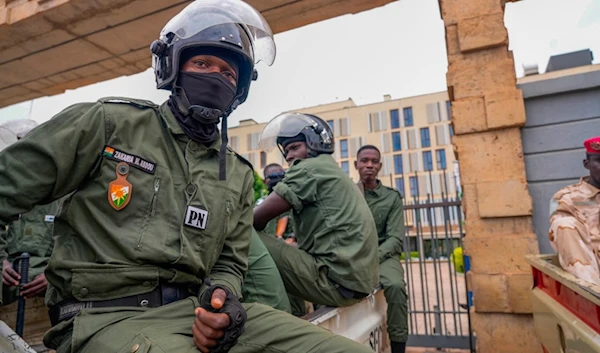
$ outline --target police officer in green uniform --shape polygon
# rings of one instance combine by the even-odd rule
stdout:
[[[60,202],[59,200],[49,204],[36,206],[30,211],[21,215],[19,219],[9,224],[5,239],[0,240],[0,247],[2,252],[6,251],[7,257],[2,264],[2,295],[0,301],[3,306],[18,300],[18,294],[17,290],[21,276],[18,272],[19,264],[17,260],[24,251],[30,254],[28,276],[28,282],[21,289],[20,294],[26,298],[45,294],[47,282],[44,272],[52,252],[53,244],[53,239],[52,235],[54,218]]]
[[[44,294],[47,286],[47,281],[44,274],[44,270],[48,263],[53,247],[53,241],[52,234],[54,218],[60,203],[59,200],[49,204],[36,206],[30,212],[20,215],[18,219],[10,224],[6,233],[0,239],[0,253],[4,254],[2,264],[2,288],[0,300],[1,305],[7,305],[17,300],[19,294],[26,298]],[[26,118],[21,120],[12,120],[0,125],[4,137],[10,136],[5,143],[0,141],[0,151],[24,136],[38,124],[34,121]],[[18,271],[19,266],[18,259],[24,251],[30,254],[29,264],[28,281],[21,289],[20,294],[17,290],[21,277]]]
[[[269,250],[280,271],[288,293],[316,304],[334,306],[346,306],[354,304],[369,294],[378,285],[379,279],[377,252],[377,235],[374,221],[367,204],[356,186],[337,164],[331,155],[334,150],[334,138],[330,126],[321,119],[313,115],[293,113],[286,113],[272,119],[262,131],[259,143],[262,150],[268,150],[277,145],[290,166],[283,180],[274,187],[273,191],[254,211],[254,227],[261,231],[270,220],[292,208],[294,231],[298,246],[292,247],[271,236],[261,235],[263,242]]]
[[[387,303],[387,328],[391,343],[391,353],[404,353],[408,336],[407,296],[403,270],[400,258],[404,234],[404,221],[402,197],[397,190],[383,186],[377,178],[378,173],[382,166],[379,149],[372,145],[365,145],[359,149],[356,160],[354,164],[359,173],[360,179],[358,184],[368,204],[376,223],[379,242],[380,282],[383,288]]]
[[[291,218],[292,214],[290,209],[269,222],[263,231],[264,233],[281,238],[289,244],[295,244],[293,229]],[[285,175],[285,172],[282,166],[276,163],[273,163],[266,166],[263,171],[264,178],[264,182],[268,189],[269,194],[273,191],[273,187],[282,180]],[[279,226],[281,222],[285,222],[285,228],[281,230]],[[256,205],[260,204],[266,197],[265,195]],[[278,235],[278,231],[283,233]]]
[[[278,310],[259,304],[240,304],[242,282],[246,271],[253,212],[253,171],[247,162],[226,148],[226,118],[233,109],[246,100],[256,61],[263,60],[269,65],[274,59],[275,47],[269,26],[254,8],[240,0],[198,0],[191,3],[168,23],[151,47],[158,88],[172,91],[168,101],[159,106],[146,101],[124,98],[110,98],[71,106],[0,153],[0,228],[39,204],[58,199],[72,192],[65,200],[55,219],[55,246],[46,271],[48,286],[46,298],[53,327],[45,335],[44,344],[60,353],[157,352],[259,352],[266,351],[307,352],[369,352],[368,348]],[[217,125],[221,119],[223,128],[220,135]]]

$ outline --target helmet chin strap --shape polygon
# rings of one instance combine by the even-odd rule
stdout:
[[[212,108],[205,107],[198,105],[191,105],[183,88],[175,85],[172,91],[175,97],[175,101],[177,105],[177,108],[182,114],[190,116],[199,122],[205,124],[215,124],[219,122],[219,120],[224,114],[221,110]]]
[[[238,99],[234,99],[230,107],[224,112],[218,109],[204,107],[199,105],[191,105],[184,91],[181,87],[174,85],[172,91],[175,97],[177,108],[182,114],[189,115],[200,123],[203,124],[217,124],[221,118],[221,144],[219,154],[219,180],[223,181],[226,180],[226,159],[228,139],[227,130],[227,118],[231,113],[239,104]]]

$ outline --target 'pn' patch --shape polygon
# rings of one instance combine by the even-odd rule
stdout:
[[[148,173],[155,174],[156,164],[142,158],[138,156],[121,151],[110,146],[106,145],[103,151],[102,155],[107,158],[120,162],[124,162],[128,163],[132,167],[134,167]]]
[[[184,223],[189,226],[204,230],[206,226],[208,215],[208,211],[197,207],[192,206],[188,206],[186,212]]]

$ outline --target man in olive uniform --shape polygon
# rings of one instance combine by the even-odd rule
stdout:
[[[334,306],[347,306],[356,303],[372,292],[379,282],[377,251],[377,235],[375,225],[367,204],[356,186],[337,164],[331,155],[334,150],[333,134],[328,124],[314,115],[287,113],[275,118],[267,124],[262,132],[259,144],[264,151],[279,146],[290,167],[282,181],[275,185],[272,193],[254,210],[254,227],[261,231],[270,220],[292,208],[295,234],[298,246],[293,247],[271,236],[261,234],[261,238],[269,250],[281,273],[287,292],[292,295],[316,304]]]
[[[549,235],[550,243],[557,252],[562,268],[577,277],[592,283],[600,284],[600,242],[600,136],[585,140],[584,145],[586,152],[586,157],[583,162],[584,167],[589,170],[589,175],[582,178],[579,183],[568,186],[560,190],[552,197],[550,209],[550,226]]]
[[[284,240],[287,244],[295,244],[293,229],[291,218],[291,211],[290,209],[269,222],[263,231],[265,234],[273,235]],[[273,192],[273,187],[282,180],[285,175],[285,172],[282,166],[276,163],[273,163],[266,166],[263,171],[264,178],[264,182],[268,189],[269,193]],[[266,196],[260,201],[262,202]]]
[[[52,252],[53,244],[53,239],[52,235],[54,218],[60,202],[59,200],[49,204],[37,206],[30,211],[20,216],[18,220],[9,224],[5,239],[0,240],[0,251],[6,251],[7,257],[2,264],[2,295],[0,301],[3,306],[18,300],[17,290],[21,276],[18,272],[19,262],[14,263],[24,251],[30,254],[28,274],[28,283],[21,288],[20,294],[26,298],[45,294],[47,282],[44,272]]]
[[[43,296],[47,287],[47,281],[44,274],[44,270],[48,263],[53,247],[52,233],[54,217],[61,201],[59,200],[49,204],[36,206],[30,212],[20,215],[19,219],[8,225],[8,230],[4,236],[0,237],[0,253],[7,257],[2,261],[2,290],[0,300],[0,304],[5,305],[12,303],[18,299],[18,294],[26,297]],[[12,120],[0,125],[0,129],[15,137],[10,142],[0,142],[0,151],[23,137],[38,124],[34,120]],[[17,290],[21,277],[18,271],[19,266],[18,259],[23,252],[28,252],[30,255],[28,273],[28,281],[21,289],[20,294]]]
[[[408,336],[407,296],[403,269],[400,261],[404,232],[403,205],[401,195],[397,190],[383,186],[377,177],[382,166],[380,152],[378,148],[372,145],[365,145],[359,149],[354,166],[358,171],[360,179],[358,183],[360,189],[363,193],[376,222],[379,244],[380,282],[383,288],[387,303],[387,328],[391,343],[391,353],[404,353]]]
[[[253,212],[253,170],[245,160],[226,148],[226,120],[232,110],[246,100],[256,61],[273,62],[275,50],[272,34],[264,18],[247,3],[237,0],[198,0],[192,2],[169,22],[151,47],[158,89],[171,90],[170,100],[159,106],[146,101],[124,98],[111,98],[71,106],[0,153],[0,226],[4,226],[36,205],[58,199],[72,192],[64,201],[55,219],[55,246],[46,271],[48,286],[46,299],[53,328],[44,336],[44,344],[58,352],[100,353],[115,352],[226,352],[370,352],[368,348],[278,310],[259,304],[240,304],[242,282],[246,271]],[[217,125],[222,120],[221,135]]]

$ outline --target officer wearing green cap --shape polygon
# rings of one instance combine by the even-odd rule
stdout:
[[[364,145],[357,151],[357,158],[354,164],[359,174],[360,179],[358,183],[359,188],[363,193],[375,220],[377,229],[379,245],[380,281],[384,290],[387,304],[387,328],[391,343],[391,353],[404,353],[406,348],[406,342],[408,338],[408,321],[406,284],[404,278],[404,272],[400,259],[404,235],[404,221],[402,197],[398,191],[381,184],[377,177],[382,166],[380,152],[378,148],[372,145]]]
[[[44,337],[44,344],[60,353],[151,352],[264,352],[369,352],[368,348],[278,310],[259,304],[240,304],[241,288],[247,268],[247,259],[252,227],[253,199],[253,171],[249,163],[226,147],[227,116],[246,99],[251,82],[256,76],[254,65],[259,61],[273,63],[275,50],[272,32],[259,12],[241,0],[195,0],[167,23],[151,47],[157,87],[171,91],[170,100],[159,106],[147,101],[118,97],[70,106],[0,153],[0,228],[36,206],[66,196],[54,223],[55,245],[46,272],[48,287],[46,296],[52,327]]]
[[[379,281],[377,249],[377,234],[375,224],[366,202],[356,186],[337,164],[331,155],[334,150],[334,136],[329,125],[317,116],[297,113],[285,113],[276,117],[267,124],[261,134],[259,144],[264,151],[277,146],[290,166],[282,181],[275,185],[271,194],[254,211],[254,227],[261,231],[270,220],[292,208],[294,231],[298,246],[293,247],[271,236],[261,235],[263,241],[277,264],[288,293],[315,304],[333,306],[347,306],[356,303],[373,291]]]

